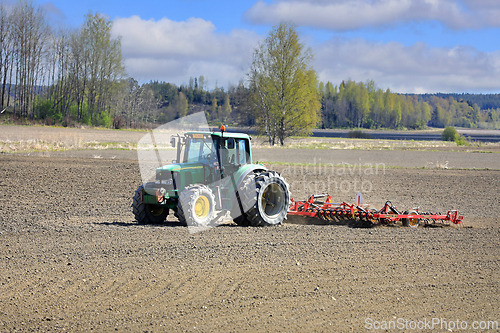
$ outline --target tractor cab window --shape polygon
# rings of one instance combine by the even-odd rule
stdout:
[[[186,158],[185,162],[201,162],[205,160],[215,159],[214,143],[212,139],[207,139],[203,138],[189,138],[186,145],[186,152],[185,154]]]
[[[229,141],[228,139],[222,142],[220,149],[221,162],[223,166],[228,166],[226,165],[234,164],[234,157],[235,157],[234,152],[234,148],[231,144],[227,144],[230,142]]]
[[[215,156],[215,153],[213,147],[213,141],[211,140],[205,140],[201,148],[201,157],[202,159],[206,159],[212,155],[212,152]]]
[[[241,139],[227,138],[221,146],[221,160],[223,165],[238,165],[247,164],[249,161],[249,153],[247,140]]]
[[[238,164],[247,164],[249,161],[249,153],[247,147],[248,143],[247,140],[242,139],[238,139],[240,140],[237,140],[237,158]]]
[[[201,139],[190,139],[187,146],[187,161],[185,162],[197,162],[199,161],[200,149],[201,148],[203,144],[203,140]]]

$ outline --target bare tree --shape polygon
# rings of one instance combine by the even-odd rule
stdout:
[[[86,21],[83,28],[82,41],[84,44],[84,56],[88,57],[87,65],[88,67],[86,93],[88,111],[92,120],[95,114],[105,111],[110,104],[113,85],[124,75],[124,70],[123,61],[121,53],[121,44],[120,39],[111,39],[111,33],[112,23],[99,14],[93,15],[89,13],[86,17]]]
[[[130,127],[135,127],[135,124],[140,123],[148,124],[153,122],[157,119],[159,111],[158,104],[150,85],[148,84],[139,85],[138,81],[132,78],[127,78],[129,79],[120,81],[119,86],[119,90],[113,93],[113,106],[115,110],[114,116],[115,120],[115,127],[120,126],[121,128],[121,122],[125,123]]]
[[[47,38],[50,31],[43,14],[40,8],[35,8],[31,1],[20,0],[14,8],[12,15],[13,19],[13,27],[15,42],[14,54],[16,61],[16,96],[19,115],[24,116],[34,117],[33,101],[38,92],[37,88],[42,75],[42,64]]]
[[[74,102],[71,92],[70,67],[70,62],[69,60],[71,56],[70,47],[71,31],[61,29],[56,33],[52,34],[50,40],[50,47],[48,72],[49,76],[48,82],[50,86],[49,93],[49,97],[52,103],[52,107],[56,112],[60,113],[63,117],[68,115],[70,105]]]
[[[8,76],[11,72],[12,64],[13,40],[11,18],[6,9],[3,3],[0,3],[0,80],[1,84],[0,99],[0,107],[2,110],[9,105],[10,97],[10,84],[8,84]]]
[[[77,119],[81,120],[84,116],[84,101],[87,82],[87,77],[88,69],[87,65],[88,61],[88,51],[85,47],[86,41],[86,35],[82,28],[72,33],[70,40],[70,49],[71,51],[68,78],[70,85],[70,90],[77,105]]]

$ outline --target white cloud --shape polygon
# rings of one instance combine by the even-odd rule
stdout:
[[[41,4],[40,6],[45,13],[49,15],[53,15],[59,19],[61,19],[62,20],[66,18],[63,12],[51,2],[46,2],[48,3]]]
[[[378,27],[393,26],[400,23],[426,21],[440,21],[446,26],[453,29],[475,29],[483,27],[500,27],[500,0],[465,0],[461,1],[445,0],[341,0],[332,1],[282,0],[271,3],[259,1],[245,13],[245,17],[252,22],[262,24],[275,24],[283,20],[292,21],[298,25],[342,31],[358,29],[368,27]]]
[[[369,42],[361,39],[349,40],[337,38],[312,46],[315,57],[314,67],[318,73],[319,79],[324,82],[330,81],[338,85],[342,80],[351,79],[362,82],[372,78],[380,88],[389,88],[394,91],[411,93],[430,92],[499,92],[500,82],[500,52],[480,52],[473,48],[460,46],[452,48],[433,48],[421,42],[408,47],[396,42],[384,43]],[[252,59],[252,52],[262,38],[253,32],[242,30],[234,30],[227,34],[217,33],[215,26],[211,22],[200,19],[192,19],[182,22],[173,21],[165,18],[158,21],[144,20],[135,16],[128,18],[114,20],[113,32],[114,36],[122,35],[122,50],[129,75],[140,81],[158,80],[179,84],[188,83],[190,77],[198,77],[202,75],[209,80],[209,89],[217,84],[226,88],[229,83],[236,83],[245,77]]]
[[[209,85],[214,86],[216,82],[221,86],[225,86],[229,83],[236,83],[244,77],[251,60],[252,52],[259,40],[259,36],[252,32],[244,30],[234,30],[227,34],[216,33],[216,28],[210,21],[194,18],[181,22],[173,21],[166,18],[157,21],[151,20],[144,20],[137,16],[115,19],[113,23],[113,37],[121,36],[122,42],[122,51],[127,69],[129,75],[139,80],[162,80],[178,84],[187,83],[190,77],[198,77],[202,75],[209,80]]]
[[[334,39],[315,47],[315,67],[321,81],[330,81],[335,84],[347,79],[352,79],[356,81],[365,81],[372,78],[380,88],[389,88],[394,91],[403,93],[440,92],[498,92],[500,85],[500,52],[485,53],[469,47],[441,48],[431,48],[422,42],[409,47],[395,42],[385,44],[369,42],[362,40],[348,40]]]

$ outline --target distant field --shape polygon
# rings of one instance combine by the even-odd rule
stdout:
[[[284,147],[269,147],[264,137],[253,136],[253,160],[268,163],[291,163],[307,165],[359,165],[382,164],[387,167],[418,168],[493,169],[500,169],[500,143],[481,143],[476,145],[458,147],[454,142],[432,141],[361,139],[319,138],[290,138]],[[18,126],[4,126],[0,127],[0,152],[48,156],[121,159],[137,159],[137,142],[148,132],[144,131],[113,130]],[[464,154],[466,152],[475,154]]]
[[[362,132],[368,134],[372,139],[383,140],[407,140],[430,141],[441,141],[441,134],[444,129],[432,128],[431,129],[421,130],[369,130],[363,129]],[[475,141],[486,142],[500,142],[500,130],[480,129],[466,129],[458,128],[457,131],[461,134]],[[344,129],[314,129],[312,132],[312,138],[348,138],[348,133],[352,130]],[[247,129],[242,130],[251,134],[255,134],[255,131]],[[227,131],[239,131],[242,129],[236,128],[232,128]]]
[[[0,152],[43,152],[88,149],[94,150],[113,149],[136,150],[138,141],[148,132],[144,131],[70,128],[52,127],[28,126],[0,125]],[[288,138],[284,147],[275,146],[275,149],[287,148],[308,149],[331,149],[384,150],[420,150],[484,152],[500,152],[500,143],[477,143],[467,147],[457,147],[455,143],[434,140],[376,139],[356,139],[325,137],[312,137],[308,138]],[[255,148],[270,148],[265,137],[253,135],[253,144]],[[385,135],[393,134],[395,138],[400,137],[407,132],[395,131],[391,132],[387,131]],[[340,131],[323,131],[317,130],[316,134],[321,133],[326,136]],[[424,137],[428,131],[415,131],[413,135]],[[493,131],[486,132],[478,130],[475,131],[492,135],[497,132]],[[371,136],[380,132],[370,132]],[[470,135],[473,130],[469,130]]]
[[[404,140],[441,140],[441,135],[442,129],[432,129],[428,130],[405,131],[395,130],[386,131],[372,130],[364,131],[370,135],[372,139]],[[459,134],[469,137],[473,140],[484,142],[500,142],[500,130],[467,129],[458,129]],[[347,138],[348,130],[314,130],[312,134],[316,137],[336,137]]]

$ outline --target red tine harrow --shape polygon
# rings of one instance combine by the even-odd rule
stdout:
[[[418,227],[421,222],[427,225],[451,222],[455,224],[460,224],[464,217],[459,215],[457,210],[451,210],[444,214],[427,212],[423,213],[419,212],[418,208],[402,212],[400,211],[389,201],[384,204],[383,208],[379,210],[363,207],[361,196],[358,195],[358,204],[350,204],[345,202],[339,203],[332,203],[330,194],[321,194],[311,195],[307,201],[296,201],[292,200],[288,213],[288,217],[299,217],[321,219],[328,222],[351,221],[357,221],[373,225],[384,224],[393,224],[398,221],[402,222],[403,226],[414,227]],[[322,198],[327,198],[323,201],[317,201]]]

